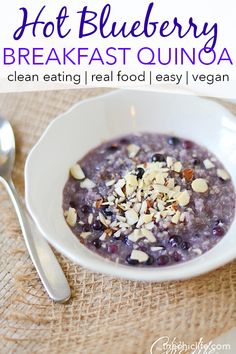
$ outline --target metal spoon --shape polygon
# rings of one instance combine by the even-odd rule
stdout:
[[[22,231],[25,242],[32,261],[45,288],[50,298],[56,302],[65,302],[70,298],[71,294],[69,286],[64,274],[54,254],[46,241],[35,227],[33,228],[33,223],[29,216],[25,212],[22,205],[11,178],[11,173],[14,165],[15,157],[15,143],[14,134],[10,123],[6,120],[0,118],[0,182],[2,182],[8,192],[16,211]]]

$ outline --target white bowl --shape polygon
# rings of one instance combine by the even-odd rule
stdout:
[[[236,118],[221,106],[214,102],[194,96],[190,96],[132,90],[121,90],[105,95],[87,100],[76,105],[51,123],[39,141],[28,156],[25,169],[26,203],[33,218],[46,239],[59,251],[73,261],[93,271],[135,280],[152,281],[163,281],[186,278],[198,275],[216,268],[236,258],[236,219],[233,223],[229,231],[221,241],[210,251],[190,261],[171,266],[152,268],[138,268],[117,264],[103,258],[90,251],[79,242],[67,225],[64,219],[62,209],[62,193],[64,185],[68,177],[68,168],[92,148],[99,144],[104,140],[136,131],[152,131],[185,137],[205,146],[217,155],[231,174],[235,186],[236,182]]]

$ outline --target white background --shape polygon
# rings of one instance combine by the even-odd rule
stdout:
[[[90,9],[99,13],[108,0],[82,0],[78,1],[72,0],[63,0],[52,1],[32,0],[28,1],[20,0],[12,0],[3,4],[0,13],[0,31],[1,35],[0,48],[0,91],[16,91],[46,89],[71,88],[83,87],[82,85],[51,83],[40,82],[36,83],[11,83],[7,80],[7,76],[16,70],[18,74],[32,74],[37,73],[41,78],[45,73],[54,74],[61,73],[82,74],[87,69],[89,76],[95,73],[105,74],[112,70],[116,72],[121,69],[124,73],[142,73],[144,69],[148,73],[151,69],[154,78],[156,74],[185,74],[187,70],[191,74],[228,74],[231,82],[208,85],[204,82],[191,83],[187,89],[203,95],[230,98],[236,98],[236,49],[234,35],[236,31],[236,22],[234,18],[236,5],[233,0],[222,1],[216,0],[164,0],[154,1],[155,5],[151,19],[160,23],[168,20],[173,24],[173,18],[177,17],[179,22],[187,29],[189,18],[193,17],[195,23],[201,28],[206,21],[211,25],[218,22],[218,41],[215,49],[218,58],[224,48],[227,48],[234,63],[233,67],[227,62],[220,65],[214,64],[207,66],[198,63],[195,67],[189,63],[183,66],[172,63],[167,66],[160,65],[144,66],[138,63],[136,56],[138,49],[144,47],[152,47],[156,52],[159,47],[164,56],[168,48],[183,48],[187,51],[194,47],[197,52],[203,47],[209,36],[196,39],[190,34],[183,39],[179,39],[176,32],[167,38],[161,38],[158,31],[156,35],[148,39],[144,37],[134,38],[114,38],[102,39],[98,33],[90,37],[79,39],[78,34],[80,16],[76,13],[87,5]],[[44,60],[52,47],[56,48],[58,53],[62,53],[63,48],[88,47],[91,54],[97,46],[101,53],[105,53],[106,47],[118,47],[132,47],[132,52],[128,54],[128,66],[117,65],[111,66],[95,63],[89,66],[86,57],[80,66],[66,65],[68,66],[59,65],[54,62],[46,66],[20,65],[14,65],[4,66],[2,57],[3,47],[14,48],[17,53],[17,47],[25,47],[31,49],[35,47],[43,47],[45,55]],[[18,8],[27,7],[31,22],[35,18],[43,5],[46,5],[46,9],[43,13],[42,20],[56,22],[56,17],[62,6],[67,6],[70,17],[65,23],[65,29],[72,28],[70,35],[64,39],[59,39],[56,33],[48,39],[42,37],[42,26],[39,25],[36,39],[32,35],[31,29],[27,28],[23,38],[19,41],[13,40],[13,33],[22,23],[22,13]],[[112,6],[111,21],[116,21],[121,24],[125,21],[131,24],[136,20],[143,21],[148,5],[151,1],[144,0],[140,1],[130,0],[110,0],[109,2]],[[91,87],[100,86],[147,86],[149,82],[130,84],[114,81],[116,82],[104,82],[90,83]],[[151,87],[160,90],[179,90],[186,89],[183,81],[182,85],[156,84]],[[104,54],[104,60],[108,59]]]

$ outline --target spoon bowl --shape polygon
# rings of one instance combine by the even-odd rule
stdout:
[[[58,262],[49,245],[39,233],[36,228],[33,233],[33,224],[25,212],[22,205],[11,178],[11,173],[14,165],[15,157],[15,142],[13,130],[10,124],[7,120],[0,118],[0,181],[5,187],[10,197],[15,208],[16,214],[17,214],[27,248],[33,263],[44,286],[50,297],[57,302],[66,302],[70,297],[70,289],[66,279]]]

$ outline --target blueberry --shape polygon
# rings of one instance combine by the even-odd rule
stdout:
[[[216,219],[215,221],[215,225],[218,226],[219,225],[223,225],[224,223],[225,222],[221,219]]]
[[[174,235],[170,237],[168,243],[169,241],[169,243],[172,247],[176,247],[180,245],[182,241],[182,238],[181,237],[177,235]]]
[[[193,165],[196,166],[200,165],[201,164],[201,160],[197,158],[196,157],[193,161]]]
[[[169,137],[167,140],[168,144],[174,146],[178,145],[180,142],[180,140],[176,137]]]
[[[135,265],[139,264],[138,260],[131,259],[129,255],[126,259],[126,262],[131,265]]]
[[[144,245],[144,241],[141,239],[142,240],[138,241],[139,249],[144,252],[147,253],[147,247],[148,247],[145,243]]]
[[[186,140],[182,142],[182,144],[183,148],[188,150],[193,148],[193,142],[188,140]]]
[[[151,159],[152,162],[166,162],[166,160],[164,156],[164,155],[156,153],[156,154],[153,155]]]
[[[87,205],[83,205],[81,208],[82,213],[87,214],[91,211],[91,207]]]
[[[120,144],[124,145],[128,145],[130,143],[128,139],[124,138],[120,140]]]
[[[219,226],[215,226],[217,227],[214,227],[212,232],[214,236],[218,236],[220,237],[225,235],[225,231],[223,227]]]
[[[220,177],[218,177],[221,183],[224,184],[228,181],[226,180],[225,180]]]
[[[153,264],[155,260],[153,256],[149,255],[149,257],[147,261],[146,260],[146,265],[152,265]]]
[[[102,205],[102,211],[105,216],[112,216],[113,214],[113,212],[109,210],[108,209],[108,205],[104,205],[103,207]]]
[[[108,244],[108,252],[114,254],[115,252],[116,254],[118,250],[118,246],[114,244],[110,244],[109,246]]]
[[[119,146],[117,144],[113,144],[107,147],[107,151],[113,153],[111,152],[115,152],[119,150]]]
[[[101,247],[102,243],[101,240],[97,239],[96,239],[94,240],[93,240],[92,244],[94,244],[92,245],[96,247],[94,248],[98,248],[97,249]]]
[[[94,230],[98,231],[103,229],[103,225],[99,220],[95,220],[93,224],[94,225],[92,225]]]
[[[181,248],[184,250],[188,250],[190,248],[190,244],[187,242],[185,241],[181,243]]]
[[[76,206],[76,202],[72,201],[70,201],[69,206],[72,208],[76,209],[77,205]]]
[[[85,232],[89,232],[90,230],[90,225],[88,224],[84,224],[83,227],[83,231]]]
[[[177,262],[181,261],[182,257],[180,253],[176,251],[174,253],[173,251],[172,257],[175,262]]]
[[[123,236],[122,242],[123,241],[129,248],[133,243],[133,242],[129,240],[129,239],[128,235],[127,235]]]
[[[107,216],[112,216],[113,214],[113,212],[108,210],[104,210],[104,214]]]
[[[139,167],[140,168],[137,168],[135,172],[136,172],[137,179],[142,179],[143,175],[144,175],[145,171],[143,168]]]
[[[167,264],[168,264],[169,260],[169,257],[166,255],[161,255],[157,260],[157,264],[161,266],[163,266]]]
[[[130,241],[129,240],[128,235],[124,235],[126,236],[123,236],[122,240],[125,244],[129,246],[130,245]]]

